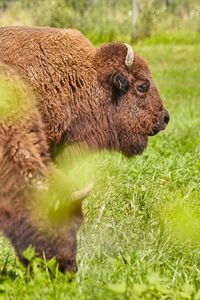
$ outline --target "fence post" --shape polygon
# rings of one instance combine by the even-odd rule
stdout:
[[[132,0],[132,41],[135,41],[136,39],[136,25],[137,21],[138,9],[138,5],[137,0]]]

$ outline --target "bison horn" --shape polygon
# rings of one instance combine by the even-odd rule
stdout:
[[[81,201],[88,196],[91,191],[92,190],[94,185],[94,181],[92,181],[89,185],[82,189],[78,191],[72,193],[71,197],[72,201],[77,202]]]
[[[134,53],[131,46],[130,45],[125,43],[125,47],[126,46],[128,50],[127,49],[127,53],[125,61],[125,66],[128,72],[130,73],[130,71],[131,71],[134,59]]]

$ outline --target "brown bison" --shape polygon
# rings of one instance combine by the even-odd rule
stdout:
[[[14,112],[10,122],[9,113],[0,116],[0,228],[11,241],[20,259],[26,263],[22,255],[23,250],[30,244],[35,248],[36,255],[42,256],[44,252],[47,259],[56,257],[61,271],[76,271],[76,232],[83,220],[81,205],[76,205],[69,219],[56,227],[42,219],[39,213],[35,216],[31,213],[36,196],[30,201],[30,190],[37,190],[40,179],[44,180],[46,175],[53,166],[52,155],[61,144],[82,143],[92,149],[112,149],[120,151],[129,157],[143,152],[147,144],[148,136],[154,135],[165,128],[169,120],[169,115],[163,104],[149,70],[147,63],[126,44],[114,43],[104,45],[96,49],[81,33],[75,30],[33,27],[1,27],[0,32],[0,49],[1,73],[4,78],[11,76],[25,98],[31,100],[21,108],[17,108],[21,117],[16,120]],[[82,194],[87,195],[88,187]],[[49,226],[41,225],[46,222]]]

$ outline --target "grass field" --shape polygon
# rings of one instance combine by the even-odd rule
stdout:
[[[63,275],[56,271],[53,278],[48,271],[37,268],[38,260],[32,260],[33,272],[32,276],[20,265],[6,239],[2,238],[0,242],[0,266],[2,275],[0,279],[0,299],[48,299],[200,299],[200,182],[199,178],[200,162],[200,82],[200,47],[199,38],[188,37],[176,40],[169,34],[162,37],[156,37],[134,46],[137,52],[147,59],[162,97],[171,117],[170,123],[165,131],[156,136],[149,138],[148,146],[143,155],[128,159],[117,153],[103,153],[101,159],[97,166],[97,178],[94,192],[83,203],[85,218],[84,224],[79,232],[78,241],[78,262],[79,270],[70,283],[68,275]],[[49,268],[54,267],[52,261]]]

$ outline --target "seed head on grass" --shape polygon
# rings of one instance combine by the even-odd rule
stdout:
[[[34,198],[38,199],[34,205],[35,209],[32,211],[36,219],[39,214],[46,218],[47,222],[59,226],[70,221],[73,216],[76,215],[76,211],[80,210],[82,206],[82,200],[89,195],[93,188],[94,184],[96,171],[95,168],[96,163],[101,159],[98,153],[94,154],[94,153],[84,152],[81,149],[81,154],[77,157],[77,151],[80,151],[80,145],[73,145],[74,156],[76,153],[76,159],[72,159],[73,153],[67,155],[68,151],[72,152],[72,146],[65,147],[64,151],[65,155],[60,155],[60,158],[56,158],[55,167],[53,167],[49,170],[49,174],[44,186],[36,192]]]
[[[194,200],[195,196],[193,191],[187,197],[186,193],[185,197],[178,192],[176,192],[171,195],[173,201],[169,201],[165,203],[161,213],[165,226],[166,230],[170,232],[172,237],[180,242],[189,242],[194,245],[200,243],[200,235],[199,231],[200,225],[200,209],[197,202]]]
[[[33,110],[34,100],[33,94],[30,88],[7,66],[0,63],[0,118],[3,120],[10,121],[13,123],[20,122],[23,120],[28,118]]]

